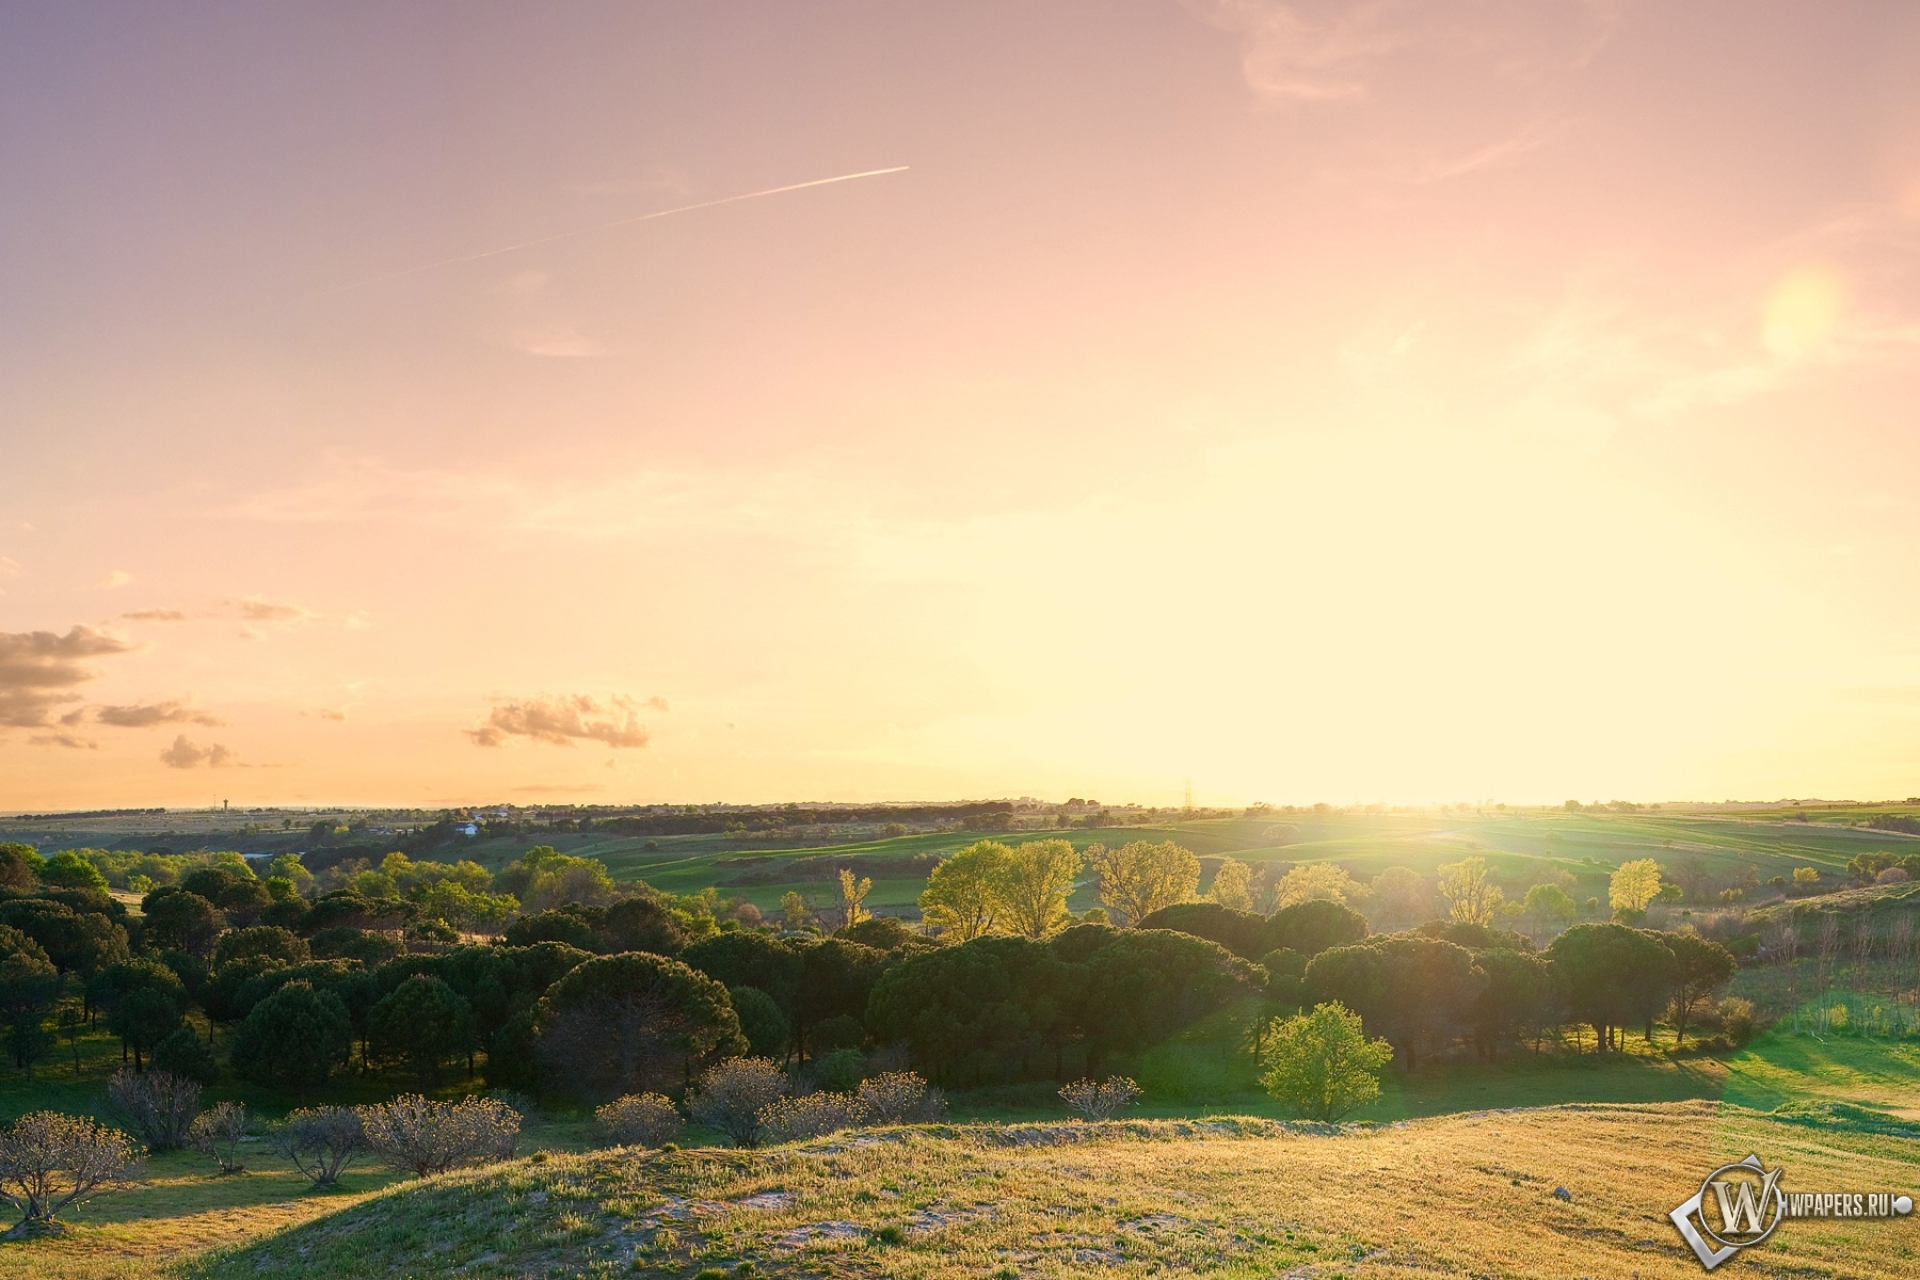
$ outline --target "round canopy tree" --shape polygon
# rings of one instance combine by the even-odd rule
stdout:
[[[555,982],[536,1008],[537,1054],[548,1078],[591,1096],[611,1097],[679,1086],[715,1058],[744,1051],[748,1047],[724,985],[684,964],[650,953],[633,952],[588,960]]]

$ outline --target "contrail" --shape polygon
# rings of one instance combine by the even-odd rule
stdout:
[[[685,213],[810,188],[906,171],[910,166],[898,166],[853,173],[782,186],[666,209],[521,242],[473,254],[450,258],[338,286],[323,293],[341,292],[450,266],[478,261],[529,248]]]

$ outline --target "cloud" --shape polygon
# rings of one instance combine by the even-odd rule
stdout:
[[[72,749],[98,749],[98,743],[72,734],[61,732],[32,735],[29,740],[33,745],[48,746],[55,746]]]
[[[608,353],[605,345],[568,329],[546,333],[521,332],[513,341],[515,348],[525,353],[538,356],[560,358],[598,358]]]
[[[78,700],[79,695],[69,691],[97,677],[98,672],[86,664],[86,659],[127,653],[134,647],[129,641],[109,631],[76,625],[64,636],[45,631],[0,634],[0,726],[47,727],[49,714],[55,705]]]
[[[1243,36],[1242,72],[1249,89],[1268,102],[1321,102],[1360,98],[1368,92],[1368,72],[1373,61],[1412,41],[1409,33],[1389,23],[1390,6],[1374,3],[1338,7],[1339,11],[1318,21],[1301,15],[1299,6],[1260,0],[1189,0],[1188,5],[1212,25]]]
[[[182,611],[156,608],[129,612],[121,615],[125,620],[160,623],[176,623],[188,621],[188,615]]]
[[[616,748],[639,748],[647,745],[651,737],[636,715],[642,705],[661,705],[657,698],[644,704],[632,698],[616,695],[604,705],[589,695],[570,695],[498,702],[483,725],[465,732],[480,746],[500,747],[516,736],[556,746],[571,746],[580,741],[597,741]]]
[[[223,721],[209,713],[193,708],[184,700],[177,699],[150,704],[104,705],[91,708],[96,722],[116,727],[143,728],[164,724],[189,723],[210,726],[223,725]]]
[[[95,585],[100,589],[107,590],[116,589],[131,584],[134,580],[133,575],[126,571],[115,569],[108,574]]]
[[[257,595],[227,601],[240,617],[249,621],[297,626],[320,619],[320,615],[297,605],[270,602]]]
[[[237,764],[237,757],[230,749],[220,744],[203,747],[193,742],[183,734],[176,737],[174,743],[159,754],[160,761],[171,768],[190,769],[204,764],[217,768]]]

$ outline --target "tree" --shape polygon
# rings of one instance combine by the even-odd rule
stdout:
[[[144,939],[148,948],[175,949],[199,956],[207,956],[225,925],[224,919],[211,901],[181,887],[167,886],[152,891],[143,898]]]
[[[1665,933],[1658,937],[1673,956],[1670,1019],[1674,1028],[1677,1048],[1684,1044],[1684,1035],[1696,1008],[1708,1001],[1731,978],[1736,966],[1734,957],[1723,945],[1690,933]]]
[[[799,949],[784,940],[757,931],[737,930],[716,934],[691,945],[679,957],[684,963],[731,987],[753,987],[768,994],[790,1022],[806,964]]]
[[[1286,948],[1311,958],[1332,947],[1348,945],[1366,937],[1370,931],[1365,918],[1352,909],[1328,900],[1313,900],[1284,907],[1269,918],[1266,948]]]
[[[721,1132],[738,1147],[751,1149],[759,1145],[765,1130],[762,1114],[788,1091],[788,1078],[773,1061],[757,1058],[738,1058],[720,1062],[704,1072],[689,1105],[693,1119]]]
[[[53,1043],[45,1028],[46,1016],[57,1000],[61,989],[61,976],[42,947],[16,929],[0,926],[0,1005],[0,1019],[5,1021],[7,1047],[17,1068],[23,1069],[32,1081],[34,1064],[46,1055]]]
[[[791,1023],[772,997],[758,988],[749,986],[728,987],[729,996],[751,1055],[775,1058],[784,1055],[791,1041]]]
[[[1277,1024],[1269,1035],[1260,1083],[1271,1093],[1310,1119],[1335,1123],[1378,1096],[1380,1074],[1393,1057],[1393,1047],[1384,1039],[1367,1039],[1361,1018],[1336,1002],[1317,1005],[1310,1014],[1295,1015]]]
[[[1412,869],[1402,866],[1389,866],[1374,877],[1371,886],[1374,901],[1384,924],[1410,924],[1426,918],[1432,897],[1422,877]]]
[[[245,1104],[224,1100],[203,1112],[194,1119],[187,1132],[187,1144],[195,1150],[212,1158],[221,1176],[245,1173],[245,1167],[240,1158],[240,1144],[247,1136],[248,1116]]]
[[[1487,878],[1485,860],[1477,856],[1439,867],[1439,892],[1447,904],[1448,918],[1471,924],[1492,925],[1504,900],[1504,893]]]
[[[955,1070],[970,1066],[976,1081],[987,1070],[1006,1075],[1025,1052],[1058,1049],[1069,1038],[1066,997],[1070,969],[1050,947],[1026,938],[989,935],[910,956],[887,971],[874,987],[867,1008],[869,1028],[883,1041],[906,1041],[916,1060],[950,1083]]]
[[[933,869],[918,900],[925,922],[939,931],[943,941],[965,942],[994,930],[999,904],[998,888],[1013,851],[1000,842],[983,839],[942,860]]]
[[[1577,924],[1556,937],[1545,953],[1558,983],[1565,990],[1573,1019],[1594,1026],[1599,1053],[1613,1046],[1616,1029],[1653,1014],[1669,997],[1672,954],[1654,938],[1620,924]]]
[[[24,1212],[23,1221],[8,1234],[16,1238],[57,1231],[57,1214],[103,1190],[128,1185],[138,1169],[135,1145],[123,1134],[88,1118],[43,1111],[27,1114],[0,1132],[0,1198]]]
[[[1360,888],[1343,868],[1331,864],[1315,863],[1293,868],[1280,881],[1275,892],[1277,906],[1281,908],[1313,901],[1327,901],[1343,905],[1357,895]]]
[[[683,963],[648,953],[634,952],[588,960],[554,983],[537,1006],[535,1018],[539,1059],[551,1079],[564,1081],[583,1094],[608,1098],[679,1084],[712,1058],[744,1050],[747,1044],[723,985]]]
[[[256,926],[232,930],[222,935],[214,947],[212,963],[215,968],[236,960],[256,956],[268,957],[289,965],[302,964],[312,959],[309,944],[287,928],[274,926]]]
[[[833,1018],[842,1017],[863,1019],[875,984],[893,961],[887,952],[840,938],[828,938],[802,948],[802,980],[798,988],[792,1014],[796,1046],[803,1054],[809,1053],[808,1034],[811,1027]]]
[[[1108,910],[1121,916],[1126,922],[1134,925],[1161,908],[1193,898],[1199,877],[1199,862],[1193,853],[1172,842],[1154,843],[1136,840],[1114,850],[1095,844],[1086,850],[1087,863],[1099,877],[1099,900]]]
[[[612,953],[627,951],[644,951],[666,956],[677,956],[687,944],[687,934],[669,911],[651,897],[637,896],[620,900],[607,908],[602,929],[606,950]]]
[[[1502,948],[1490,948],[1479,953],[1474,960],[1484,976],[1473,999],[1470,1014],[1479,1055],[1490,1062],[1496,1058],[1501,1045],[1546,1023],[1553,996],[1551,978],[1546,962],[1535,955]]]
[[[850,927],[860,923],[872,915],[862,905],[872,887],[872,880],[866,877],[856,879],[854,871],[849,868],[840,868],[838,874],[844,919],[843,925]]]
[[[781,896],[781,912],[787,928],[797,931],[810,922],[812,914],[806,904],[804,897],[797,891],[789,890]]]
[[[290,1160],[301,1174],[309,1178],[316,1189],[336,1186],[339,1176],[356,1157],[369,1149],[360,1112],[347,1106],[295,1109],[272,1134],[270,1140],[274,1150]]]
[[[124,1048],[132,1050],[136,1070],[144,1069],[143,1054],[180,1026],[187,1004],[184,985],[173,971],[156,960],[142,957],[108,966],[88,985],[94,1004],[106,1008],[108,1029],[121,1038]]]
[[[1251,885],[1252,873],[1248,863],[1226,857],[1216,871],[1208,895],[1211,901],[1232,910],[1250,911],[1252,906]]]
[[[1000,916],[1009,932],[1040,941],[1059,931],[1071,919],[1066,903],[1082,860],[1069,841],[1062,839],[1025,842],[1012,850],[1003,865],[996,888]]]
[[[161,1072],[192,1081],[202,1086],[210,1086],[218,1080],[218,1067],[213,1050],[190,1026],[183,1024],[154,1046],[149,1060],[153,1072]]]
[[[30,891],[37,886],[39,869],[45,866],[45,862],[32,845],[16,842],[0,843],[0,887],[17,890]]]
[[[1524,913],[1545,927],[1565,927],[1577,914],[1577,904],[1560,886],[1549,883],[1540,883],[1529,887],[1524,902]]]
[[[293,1089],[303,1101],[308,1090],[325,1085],[335,1069],[351,1057],[353,1029],[346,1007],[336,995],[318,989],[308,980],[287,983],[255,1005],[235,1033],[231,1055],[232,1066],[244,1078],[263,1086]]]
[[[1184,902],[1161,908],[1139,922],[1138,927],[1144,929],[1168,929],[1213,941],[1244,958],[1256,959],[1272,948],[1269,938],[1269,922],[1265,917],[1212,902]]]
[[[73,850],[63,850],[47,860],[39,873],[40,879],[49,886],[94,889],[104,892],[109,887],[106,879],[95,866]]]
[[[1609,904],[1617,921],[1632,922],[1643,918],[1648,906],[1661,891],[1659,865],[1652,859],[1639,859],[1623,863],[1611,876],[1609,884]]]
[[[468,1051],[473,1042],[474,1018],[471,1006],[445,982],[435,976],[419,975],[411,976],[373,1006],[368,1015],[369,1044],[376,1056],[409,1066],[422,1089],[437,1084],[440,1069],[448,1059]]]

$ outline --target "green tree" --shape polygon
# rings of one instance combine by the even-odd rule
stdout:
[[[1487,878],[1485,859],[1475,856],[1439,868],[1439,891],[1447,906],[1449,919],[1472,924],[1492,925],[1504,901],[1504,893]]]
[[[1530,886],[1525,897],[1523,907],[1525,914],[1547,928],[1557,926],[1563,928],[1577,915],[1577,904],[1560,886],[1549,883],[1541,883]]]
[[[1673,956],[1670,1019],[1675,1032],[1677,1047],[1683,1045],[1685,1032],[1696,1010],[1730,980],[1736,966],[1734,957],[1723,945],[1690,933],[1662,933],[1658,938]]]
[[[1265,948],[1286,948],[1311,958],[1332,947],[1350,945],[1368,936],[1369,928],[1364,917],[1350,908],[1329,900],[1312,900],[1284,907],[1269,918]]]
[[[755,1056],[777,1059],[784,1057],[791,1039],[791,1024],[771,995],[753,986],[728,987],[729,997],[748,1044],[747,1052]]]
[[[998,913],[1008,932],[1042,941],[1065,926],[1071,919],[1066,903],[1082,860],[1069,841],[1058,839],[1025,842],[1012,850],[1004,863],[995,886]]]
[[[1269,1092],[1308,1118],[1328,1123],[1338,1121],[1378,1096],[1380,1075],[1395,1053],[1387,1040],[1367,1038],[1361,1018],[1337,1003],[1323,1003],[1307,1014],[1296,1015],[1274,1025],[1267,1038],[1260,1081]]]
[[[918,900],[924,920],[947,942],[965,942],[994,930],[999,907],[998,887],[1013,852],[999,841],[982,840],[966,847],[937,864]]]
[[[146,895],[141,905],[145,922],[144,939],[147,946],[158,949],[175,949],[203,957],[209,954],[226,922],[212,901],[183,887],[163,886]]]
[[[1201,872],[1196,855],[1173,842],[1134,841],[1114,850],[1095,844],[1086,850],[1086,862],[1099,878],[1099,895],[1103,906],[1134,925],[1161,908],[1193,898]]]
[[[1280,881],[1275,890],[1276,905],[1282,908],[1313,901],[1327,901],[1343,905],[1359,895],[1361,888],[1343,868],[1331,864],[1316,863],[1292,868]]]
[[[11,889],[29,891],[37,886],[39,870],[45,866],[45,862],[33,845],[17,842],[0,843],[0,886]]]
[[[539,1058],[549,1080],[563,1081],[582,1094],[609,1098],[682,1084],[706,1064],[722,1056],[743,1051],[747,1043],[723,985],[680,962],[640,951],[588,960],[554,983],[537,1007],[535,1016]]]
[[[371,1007],[367,1018],[369,1043],[375,1056],[410,1067],[422,1089],[438,1084],[439,1071],[446,1061],[469,1050],[474,1038],[474,1016],[470,1004],[438,977],[415,974]]]
[[[0,1019],[5,1021],[7,1047],[17,1068],[24,1070],[31,1082],[34,1065],[50,1051],[53,1041],[46,1029],[46,1016],[59,997],[62,983],[61,976],[42,948],[17,930],[0,927],[0,1006]]]
[[[838,874],[842,903],[843,923],[844,927],[852,927],[871,917],[871,913],[862,904],[873,886],[869,877],[857,877],[851,868],[840,868]]]
[[[1575,925],[1556,937],[1545,952],[1558,984],[1565,991],[1573,1018],[1596,1029],[1596,1051],[1603,1052],[1615,1045],[1617,1029],[1650,1016],[1668,1001],[1671,988],[1672,953],[1653,937],[1617,923]]]
[[[93,889],[105,892],[110,885],[100,871],[74,850],[64,850],[53,855],[39,872],[40,878],[45,884],[56,887]]]
[[[1227,857],[1220,863],[1208,892],[1208,897],[1213,902],[1234,911],[1250,911],[1252,906],[1251,884],[1252,872],[1248,863]]]
[[[303,1105],[308,1091],[325,1085],[335,1070],[349,1059],[352,1050],[353,1026],[346,1007],[333,993],[317,990],[309,980],[289,982],[257,1003],[234,1034],[231,1062],[237,1073],[254,1084],[295,1090]]]
[[[132,1051],[136,1070],[144,1070],[144,1053],[180,1026],[188,1002],[183,983],[173,971],[155,959],[141,957],[107,966],[89,983],[88,990],[94,1004],[107,1012],[107,1028],[122,1039],[123,1049]]]
[[[787,928],[791,930],[799,930],[810,922],[812,914],[805,901],[804,896],[797,891],[789,890],[781,896],[781,912]]]

